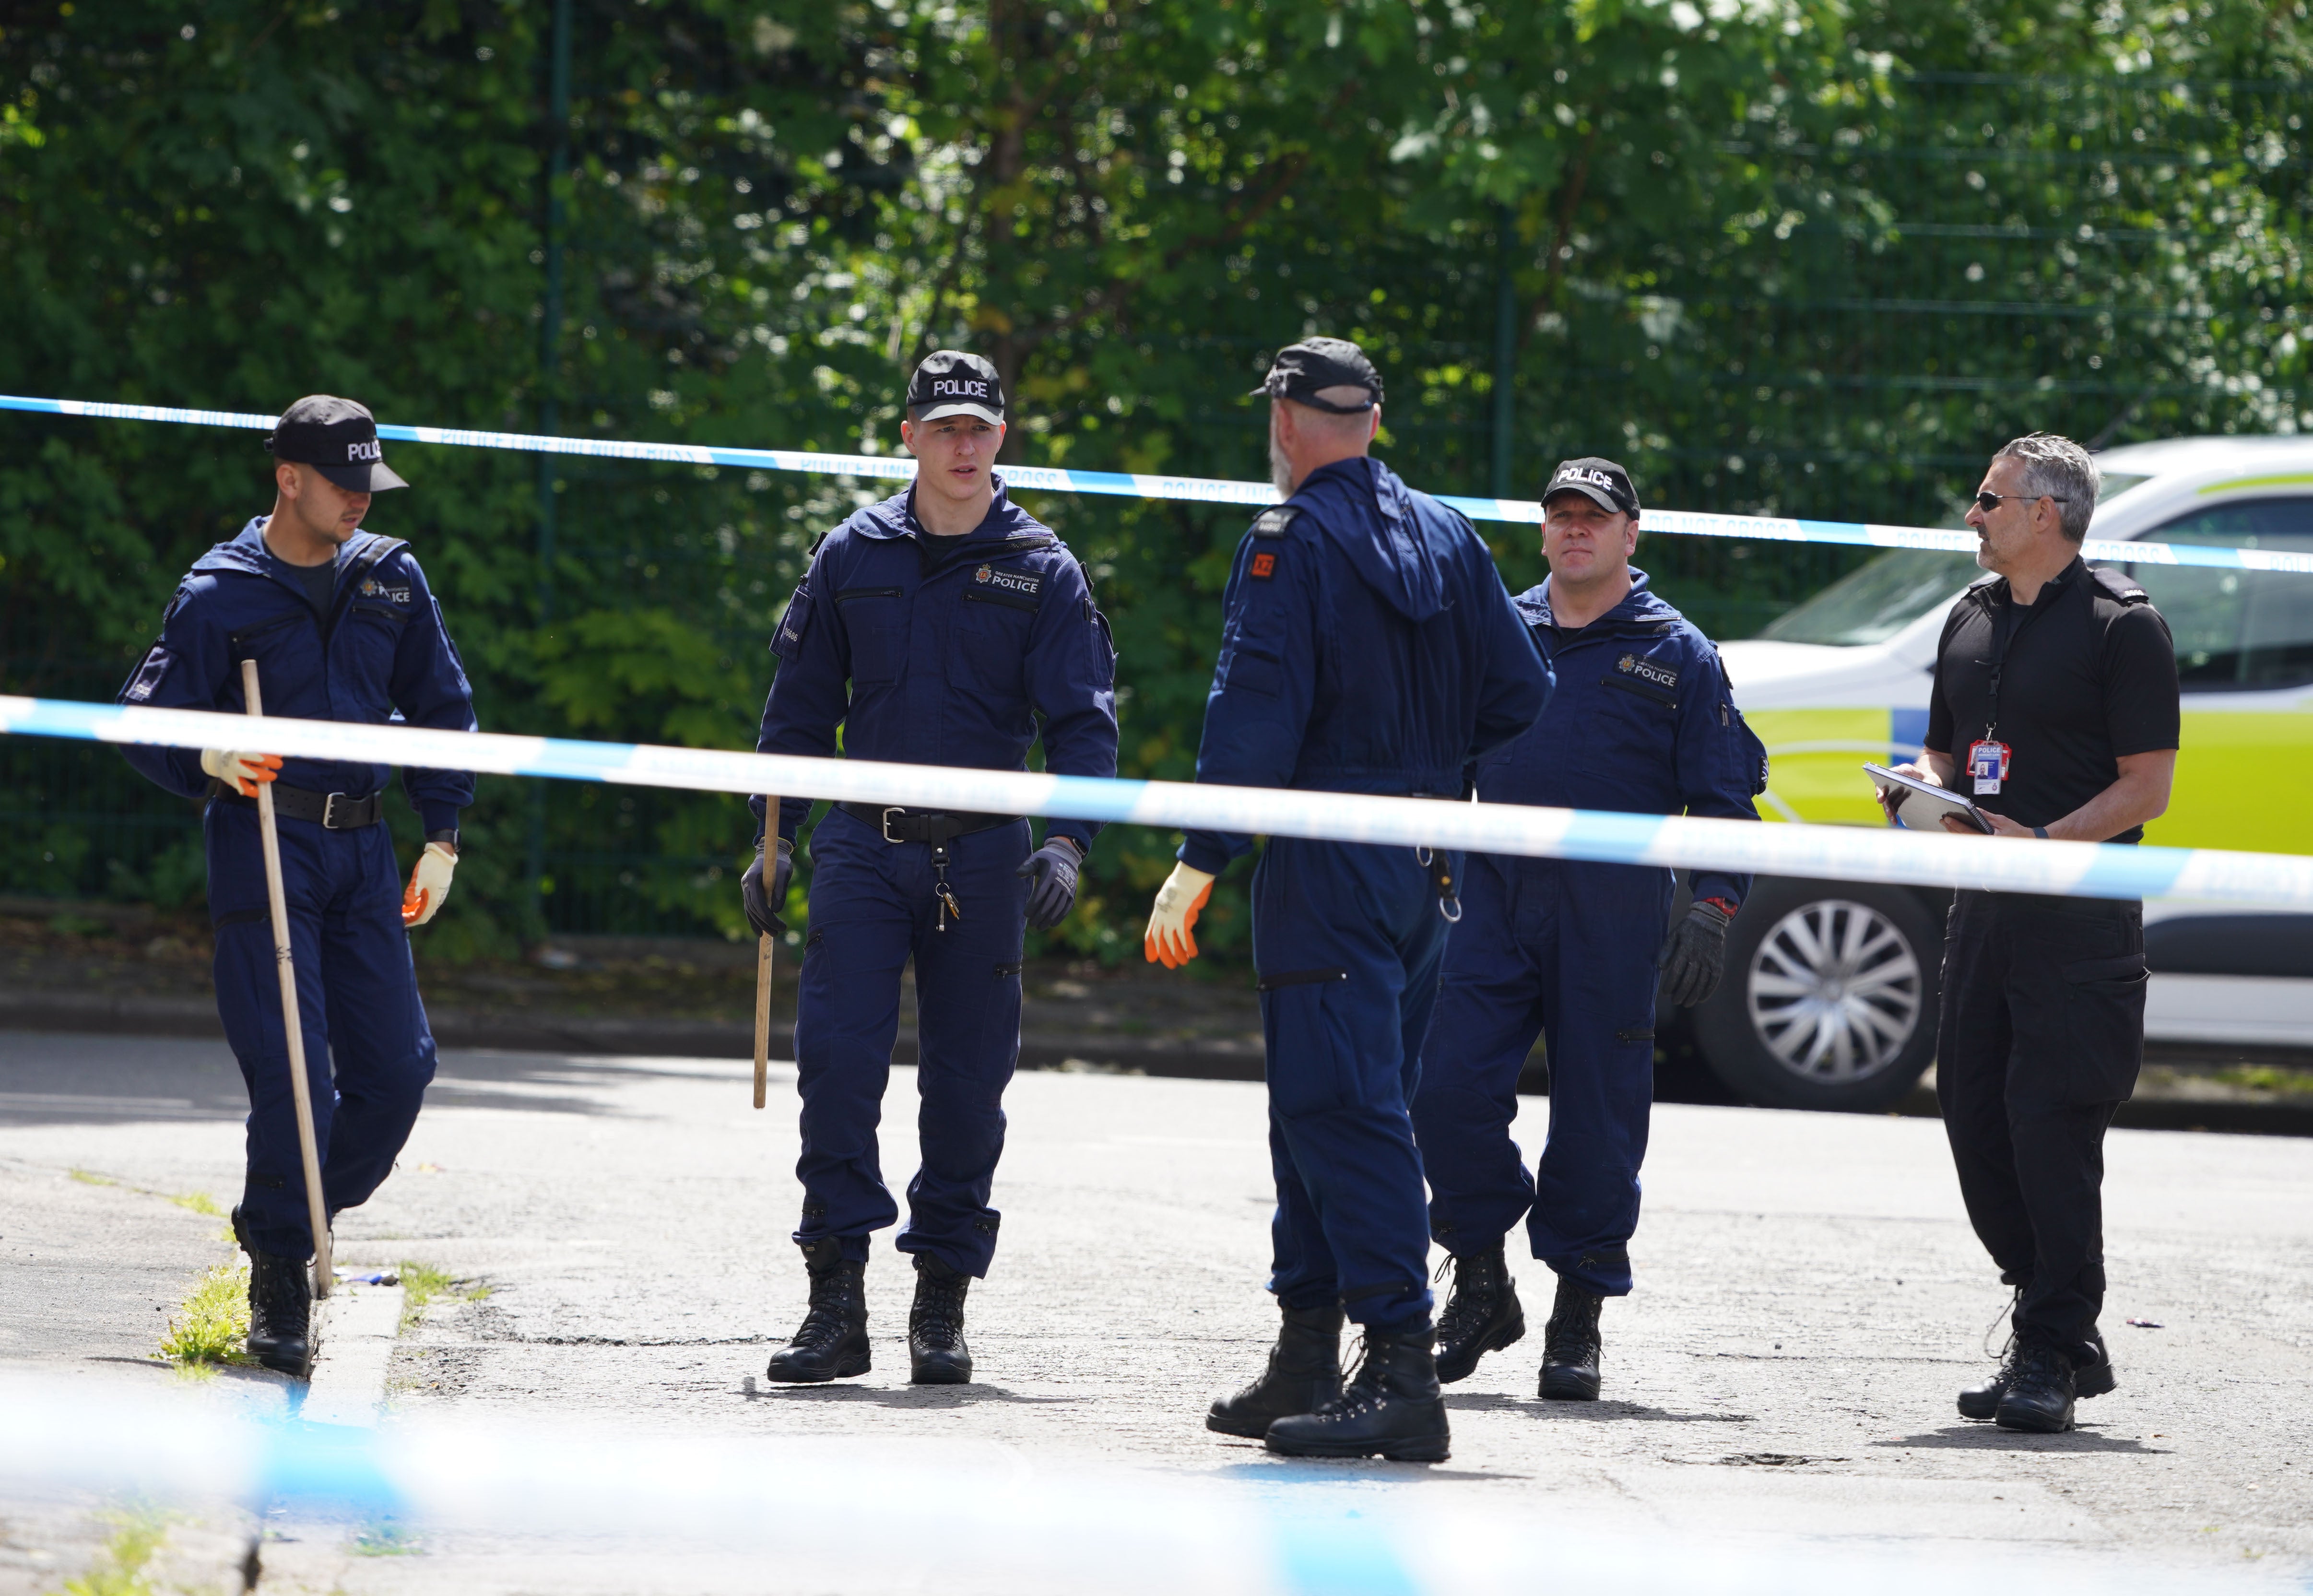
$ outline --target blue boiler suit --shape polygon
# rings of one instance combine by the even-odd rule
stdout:
[[[468,680],[421,569],[403,541],[357,532],[337,553],[330,609],[317,613],[298,575],[265,548],[262,516],[196,561],[165,611],[162,632],[117,696],[123,705],[244,712],[241,661],[254,658],[268,716],[472,731],[477,727]],[[403,886],[385,824],[339,829],[282,816],[277,823],[325,1207],[330,1213],[363,1204],[386,1178],[412,1127],[436,1061],[400,913]],[[252,1246],[273,1256],[304,1258],[312,1253],[257,810],[202,772],[198,750],[130,745],[122,751],[134,768],[172,794],[209,797],[203,818],[219,1014],[251,1095],[242,1217]],[[390,767],[286,758],[276,788],[365,798],[385,789]],[[403,784],[427,832],[453,829],[474,792],[471,772],[408,769]],[[231,745],[265,751],[262,733],[254,731]]]
[[[1456,799],[1467,794],[1470,763],[1531,725],[1550,693],[1550,674],[1511,604],[1485,546],[1461,516],[1410,489],[1379,462],[1357,457],[1315,470],[1284,505],[1262,513],[1239,547],[1225,597],[1225,627],[1198,758],[1200,782]],[[1253,876],[1253,937],[1266,1051],[1271,1147],[1277,1193],[1271,1289],[1288,1309],[1341,1301],[1350,1318],[1382,1334],[1413,1333],[1429,1322],[1422,1170],[1407,1114],[1447,928],[1432,874],[1414,849],[1271,838]],[[1216,876],[1252,844],[1244,835],[1191,832],[1178,857]]]
[[[1523,1215],[1536,1258],[1599,1295],[1626,1295],[1632,1283],[1626,1246],[1637,1223],[1651,1099],[1658,963],[1675,887],[1670,869],[1577,860],[1479,855],[1469,861],[1460,920],[1449,935],[1437,1011],[1425,1045],[1412,1116],[1431,1190],[1431,1235],[1456,1255],[1492,1249]],[[1481,801],[1756,820],[1752,799],[1764,786],[1764,751],[1735,709],[1715,647],[1633,570],[1634,590],[1605,616],[1575,631],[1552,620],[1546,582],[1515,600],[1557,676],[1553,699],[1530,731],[1480,764],[1476,789]],[[1545,1036],[1551,1082],[1549,1130],[1536,1175],[1530,1177],[1508,1128],[1517,1111],[1516,1081],[1538,1033]],[[1692,895],[1741,904],[1750,876],[1698,870]]]
[[[879,828],[837,807],[817,824],[796,1032],[802,1148],[796,1171],[805,1191],[798,1244],[838,1237],[844,1258],[866,1259],[869,1235],[899,1217],[881,1173],[877,1132],[898,1022],[901,973],[912,955],[917,974],[920,1167],[908,1188],[910,1216],[896,1245],[981,1278],[988,1272],[1001,1214],[988,1204],[1007,1124],[1000,1099],[1017,1061],[1027,885],[1016,873],[1033,848],[1025,819],[955,837],[945,873],[962,915],[941,915],[931,843],[886,842]],[[778,664],[761,722],[759,752],[819,756],[842,752],[863,760],[1021,771],[1041,730],[1049,772],[1113,778],[1117,756],[1113,648],[1081,566],[1052,533],[1009,501],[999,473],[993,504],[980,527],[960,539],[927,533],[912,516],[912,490],[857,512],[822,542],[774,636]],[[791,841],[812,807],[808,799],[782,798],[778,832]],[[1097,824],[1058,819],[1048,829],[1088,849]]]

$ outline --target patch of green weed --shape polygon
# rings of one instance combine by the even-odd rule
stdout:
[[[205,1193],[193,1192],[172,1195],[168,1198],[169,1202],[196,1213],[215,1217],[223,1217],[224,1211],[220,1208],[214,1198]]]
[[[348,1550],[355,1556],[374,1557],[418,1556],[423,1554],[423,1548],[416,1536],[400,1525],[390,1520],[365,1527],[354,1539]]]
[[[72,1168],[68,1172],[70,1178],[80,1183],[101,1186],[116,1186],[122,1184],[116,1179],[77,1168]]]
[[[398,1274],[406,1297],[400,1328],[404,1333],[417,1324],[426,1308],[438,1299],[450,1298],[476,1302],[490,1295],[488,1286],[459,1280],[440,1267],[406,1259],[398,1265]]]
[[[248,1268],[243,1259],[238,1258],[214,1265],[199,1278],[176,1315],[171,1318],[160,1345],[163,1355],[183,1365],[239,1362],[250,1327]]]
[[[145,1572],[167,1532],[168,1523],[164,1515],[148,1512],[109,1514],[117,1526],[93,1565],[82,1574],[64,1583],[64,1596],[152,1596],[153,1588]]]

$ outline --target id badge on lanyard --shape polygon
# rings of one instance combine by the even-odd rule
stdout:
[[[1974,797],[1999,795],[2009,772],[2012,752],[2009,745],[1986,738],[1971,744],[1967,755],[1967,765]]]

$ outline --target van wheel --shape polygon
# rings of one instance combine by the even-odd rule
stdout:
[[[1747,1102],[1766,1107],[1866,1112],[1884,1111],[1906,1096],[1934,1055],[1941,930],[1919,900],[1901,889],[1875,885],[1762,878],[1728,932],[1726,975],[1716,992],[1692,1011],[1693,1036],[1705,1063]]]

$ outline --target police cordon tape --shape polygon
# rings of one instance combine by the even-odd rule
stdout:
[[[1250,1460],[1236,1448],[1211,1475],[1103,1468],[1084,1457],[988,1449],[919,1439],[891,1443],[448,1425],[410,1418],[374,1430],[236,1417],[185,1393],[60,1394],[56,1380],[0,1378],[0,1501],[93,1492],[180,1512],[242,1508],[287,1537],[327,1546],[330,1524],[386,1549],[434,1554],[441,1583],[485,1567],[522,1571],[514,1588],[724,1589],[714,1554],[743,1556],[735,1589],[865,1592],[925,1589],[1225,1596],[1519,1596],[1555,1590],[1655,1596],[1941,1596],[1954,1590],[2010,1588],[2045,1596],[2150,1596],[2155,1591],[2267,1592],[2302,1583],[2238,1569],[2165,1566],[2080,1546],[1962,1545],[1948,1524],[1929,1556],[1917,1541],[1725,1531],[1728,1488],[1712,1491],[1709,1538],[1666,1530],[1649,1507],[1600,1523],[1595,1496],[1562,1504],[1547,1490],[1453,1511],[1386,1488],[1408,1474],[1395,1466]],[[1825,1497],[1825,1520],[1857,1513],[1853,1494]],[[1922,1507],[1907,1503],[1899,1537],[1917,1535]]]
[[[0,695],[0,733],[191,748],[249,747],[307,758],[741,794],[761,793],[912,808],[1064,817],[1164,827],[1822,878],[2115,898],[2166,896],[2313,911],[2313,857],[1920,833],[1893,828],[1776,824],[1186,783],[1079,777],[267,718],[259,733],[243,716]]]
[[[913,457],[577,438],[380,423],[380,437],[398,442],[894,481],[913,479]],[[1648,533],[1803,543],[1974,553],[1979,545],[1974,533],[1953,530],[1648,508],[1641,521]],[[1276,503],[1280,496],[1268,482],[1007,465],[1000,472],[1008,489],[1260,507]],[[2313,574],[2313,552],[2089,539],[2082,545],[2083,557],[2096,560]],[[0,394],[0,410],[76,417],[269,430],[277,419],[266,415]],[[1539,502],[1440,494],[1435,497],[1475,521],[1540,524],[1543,508]]]

